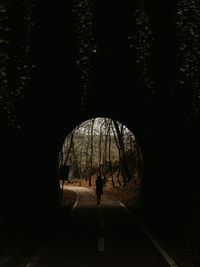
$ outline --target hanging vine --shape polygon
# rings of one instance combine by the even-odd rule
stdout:
[[[76,65],[79,67],[80,71],[82,87],[80,112],[86,109],[87,100],[88,96],[93,92],[93,86],[92,82],[94,73],[94,66],[93,59],[96,52],[96,46],[93,33],[93,5],[91,0],[75,0],[72,10],[76,20],[76,44],[78,55],[76,61]]]
[[[8,91],[8,80],[7,69],[9,58],[9,56],[7,52],[7,48],[9,43],[8,33],[10,29],[8,25],[7,4],[7,1],[5,1],[0,4],[0,105],[2,109],[2,112],[6,113],[7,117],[10,122],[10,115],[12,108],[13,110],[13,104],[11,100],[10,102],[10,95]]]
[[[14,54],[12,51],[13,43],[13,39],[11,45],[10,39],[11,41],[13,32],[12,25],[9,20],[9,8],[12,9],[12,5],[9,1],[5,1],[0,4],[0,105],[3,112],[6,118],[9,127],[15,128],[21,131],[22,126],[17,114],[17,110],[23,98],[31,77],[31,71],[32,67],[30,59],[30,41],[31,27],[33,26],[32,19],[33,4],[31,0],[24,0],[25,12],[24,18],[23,22],[25,26],[25,38],[22,47],[16,49]],[[13,75],[17,77],[15,85],[13,84],[12,79]],[[14,65],[13,62],[17,62]]]
[[[132,34],[128,37],[129,45],[130,48],[135,49],[136,53],[136,58],[137,80],[137,84],[142,87],[148,89],[147,98],[151,99],[154,92],[154,82],[151,78],[150,71],[150,62],[151,50],[153,43],[153,34],[151,29],[151,25],[150,18],[146,10],[145,11],[144,1],[142,0],[143,1],[138,1],[136,10],[134,15],[135,19],[135,23],[136,27],[134,33]]]
[[[200,114],[200,55],[200,2],[197,0],[179,0],[177,4],[177,18],[176,23],[178,40],[179,42],[178,44],[177,63],[179,67],[179,73],[178,86],[185,88],[192,91],[192,106],[190,111],[188,115],[187,122],[191,123],[194,119],[199,118]]]
[[[24,56],[23,58],[18,60],[19,64],[18,69],[20,72],[20,82],[18,88],[18,92],[20,97],[23,98],[25,94],[25,89],[28,85],[29,82],[31,78],[31,71],[35,66],[36,65],[32,65],[31,58],[30,47],[31,29],[34,24],[32,21],[32,18],[34,5],[32,2],[32,0],[24,0],[26,12],[24,19],[26,27],[26,37],[24,42],[24,46],[22,47],[24,51]]]

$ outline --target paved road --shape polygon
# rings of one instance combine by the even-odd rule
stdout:
[[[131,218],[124,208],[120,206],[118,202],[103,195],[101,204],[101,208],[96,206],[96,197],[94,191],[84,188],[68,186],[66,188],[75,191],[79,194],[79,200],[77,205],[71,214],[70,219],[70,223],[68,229],[64,229],[63,234],[58,237],[48,246],[38,262],[33,267],[83,267],[90,266],[94,267],[103,266],[152,267],[165,267],[170,266],[154,246],[147,236]]]

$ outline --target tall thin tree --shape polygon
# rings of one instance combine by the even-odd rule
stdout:
[[[92,178],[92,171],[93,155],[93,137],[94,127],[95,119],[92,119],[91,124],[91,131],[90,140],[91,138],[90,147],[90,151],[91,149],[90,154],[90,171],[89,182],[89,186],[93,185],[92,184],[91,182]]]

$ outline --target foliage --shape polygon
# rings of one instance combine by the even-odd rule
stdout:
[[[13,24],[13,16],[9,17],[9,10],[12,9],[12,4],[8,1],[3,1],[0,5],[0,106],[2,110],[5,115],[7,122],[9,126],[20,130],[22,126],[20,121],[17,115],[17,110],[18,110],[22,100],[24,97],[25,91],[29,83],[31,74],[31,68],[32,68],[30,60],[30,38],[31,28],[33,24],[31,20],[33,9],[33,5],[31,0],[24,0],[23,4],[24,4],[25,13],[22,12],[23,19],[22,32],[25,25],[25,37],[22,41],[21,47],[17,47],[14,42],[17,40],[13,40],[14,33]]]
[[[176,22],[178,42],[177,61],[179,68],[179,77],[177,85],[192,91],[192,105],[191,110],[189,115],[188,113],[188,122],[192,122],[193,119],[199,117],[200,113],[200,76],[199,78],[200,70],[200,2],[197,0],[179,0],[177,4],[177,17]]]
[[[150,62],[151,50],[153,43],[153,34],[151,28],[151,21],[147,11],[145,10],[144,1],[138,1],[137,6],[137,8],[134,15],[135,21],[135,29],[133,33],[128,37],[129,43],[129,47],[136,50],[136,56],[135,60],[136,60],[137,81],[138,85],[142,86],[143,88],[148,89],[147,92],[147,97],[151,99],[154,92],[154,82],[151,78],[150,71]]]
[[[84,111],[86,107],[86,103],[88,95],[92,92],[92,80],[94,73],[94,69],[93,58],[96,52],[96,47],[93,32],[93,6],[91,0],[75,0],[72,10],[76,20],[76,45],[78,53],[78,56],[76,60],[76,65],[79,67],[80,71],[82,85],[81,104],[80,111]]]
[[[7,72],[7,68],[9,57],[7,52],[6,49],[9,43],[8,37],[8,33],[10,29],[8,26],[8,17],[7,13],[6,2],[2,2],[0,5],[0,104],[2,108],[3,106],[3,110],[7,115],[9,120],[11,120],[10,115],[11,111],[9,111],[13,108],[13,104],[11,100],[10,102],[10,95],[8,91],[8,83]]]

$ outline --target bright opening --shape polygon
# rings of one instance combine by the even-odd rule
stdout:
[[[65,185],[71,185],[95,188],[95,183],[97,176],[101,176],[103,180],[104,192],[121,195],[128,199],[136,204],[139,204],[139,196],[143,170],[142,155],[139,146],[133,133],[124,125],[117,121],[107,118],[94,118],[83,122],[79,125],[71,132],[67,136],[65,140],[59,156],[59,169],[67,168],[67,171],[62,173],[65,180]]]

